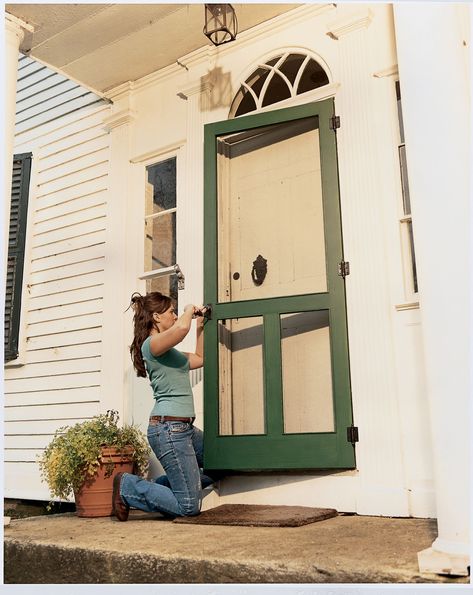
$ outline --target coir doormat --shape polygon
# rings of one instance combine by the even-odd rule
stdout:
[[[178,517],[174,519],[174,523],[224,525],[280,527],[295,527],[320,521],[337,516],[338,512],[334,509],[318,508],[299,506],[292,506],[225,504],[205,511],[196,516],[184,517]]]

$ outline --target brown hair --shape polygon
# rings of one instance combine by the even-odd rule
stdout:
[[[146,371],[141,351],[141,346],[150,333],[153,328],[158,329],[153,318],[154,313],[162,314],[172,306],[173,302],[171,298],[156,291],[147,294],[143,296],[138,293],[134,293],[131,298],[131,306],[134,312],[133,322],[134,326],[134,338],[130,348],[131,358],[138,377],[146,377]]]

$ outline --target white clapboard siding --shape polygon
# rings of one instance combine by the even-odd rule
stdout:
[[[32,350],[25,352],[25,359],[27,364],[31,364],[43,362],[49,363],[54,367],[59,361],[74,361],[79,358],[86,357],[99,357],[102,353],[102,346],[100,341],[84,343],[77,345],[49,348],[37,350]]]
[[[83,213],[83,221],[76,223],[51,231],[33,235],[32,240],[33,247],[43,246],[73,238],[94,232],[105,230],[106,223],[104,214],[95,217],[91,216],[87,213]]]
[[[57,390],[41,391],[9,394],[5,396],[5,405],[10,407],[19,406],[23,407],[28,406],[36,406],[54,404],[58,405],[62,404],[96,402],[100,401],[100,386],[92,386],[90,387],[75,387]]]
[[[33,73],[18,79],[17,84],[17,94],[20,94],[21,98],[35,92],[39,85],[50,86],[56,79],[55,73],[50,73],[52,72],[45,67],[43,67],[38,69]]]
[[[75,131],[85,130],[92,126],[98,126],[103,129],[103,119],[109,115],[109,105],[105,102],[100,104],[94,104],[75,112],[71,118],[60,118],[46,122],[42,122],[38,127],[27,131],[16,133],[15,140],[18,145],[22,147],[26,143],[30,144],[32,142],[39,146],[41,150],[46,146],[59,140],[66,138]]]
[[[91,403],[81,403],[59,404],[30,406],[16,407],[4,407],[5,422],[9,421],[13,422],[24,421],[51,420],[61,419],[65,414],[70,418],[79,418],[97,414],[97,402]]]
[[[4,448],[4,458],[5,462],[15,463],[19,464],[26,463],[34,463],[40,459],[43,451],[42,449],[26,449],[24,448],[12,449]]]
[[[80,250],[90,246],[102,244],[105,242],[104,232],[106,228],[102,227],[91,232],[78,235],[54,242],[32,247],[31,252],[31,260],[32,262],[43,259]],[[104,217],[102,221],[102,226],[105,226],[106,222]]]
[[[33,232],[35,236],[76,224],[95,218],[105,216],[105,202],[103,201],[104,195],[102,195],[102,201],[97,204],[91,205],[89,207],[76,210],[72,210],[59,217],[53,217],[39,222],[35,222]]]
[[[79,211],[103,204],[106,204],[107,200],[107,194],[106,189],[95,191],[77,196],[66,201],[45,207],[36,212],[35,224],[38,225],[39,223],[60,217],[69,216]]]
[[[55,267],[51,269],[44,269],[36,272],[32,271],[30,275],[30,280],[31,284],[47,283],[61,279],[65,279],[97,271],[103,270],[104,264],[104,256],[100,256],[83,262],[68,264],[63,266]]]
[[[56,348],[74,345],[79,345],[83,343],[90,343],[100,341],[102,340],[102,331],[101,327],[95,327],[76,331],[73,333],[63,333],[27,338],[26,350],[28,351],[41,349]]]
[[[28,369],[29,375],[28,379],[32,379],[42,377],[58,376],[68,374],[75,374],[87,372],[100,372],[101,368],[101,356],[85,357],[77,359],[57,361],[52,367],[51,362],[43,362],[29,363]],[[10,368],[6,377],[9,380],[25,378],[24,373],[20,368]],[[5,399],[5,406],[14,404]]]
[[[64,306],[94,299],[102,298],[103,294],[103,284],[98,284],[93,286],[83,287],[69,291],[51,295],[37,296],[30,297],[28,301],[29,305],[29,310],[30,316],[34,314],[36,310]]]
[[[38,216],[42,216],[45,210],[56,206],[63,205],[75,200],[88,196],[97,192],[106,192],[108,180],[106,172],[101,176],[97,176],[81,183],[79,186],[73,186],[53,193],[42,195],[38,194],[37,199],[37,210]]]
[[[90,273],[79,276],[46,283],[30,284],[28,288],[29,297],[47,296],[59,293],[64,293],[81,288],[84,288],[103,284],[103,270]]]
[[[89,313],[85,315],[73,316],[57,320],[49,320],[45,322],[40,322],[28,325],[28,338],[43,336],[52,334],[65,333],[70,333],[89,328],[100,326],[102,319],[102,312],[95,313]]]
[[[84,123],[87,128],[76,128],[68,131],[67,135],[54,140],[41,147],[44,162],[49,164],[48,160],[59,154],[67,152],[71,150],[76,149],[96,139],[103,137],[107,138],[108,134],[104,129],[102,123],[91,120]]]
[[[15,137],[15,152],[31,152],[33,167],[24,283],[27,288],[22,305],[21,322],[24,341],[20,351],[20,365],[7,366],[4,371],[5,495],[18,498],[48,498],[48,489],[40,480],[37,458],[60,427],[73,425],[102,412],[102,331],[108,188],[110,137],[102,125],[110,110],[108,103],[75,83],[26,57],[19,59]]]
[[[93,163],[92,166],[69,174],[66,171],[64,178],[58,178],[38,185],[39,196],[48,196],[52,194],[72,188],[77,188],[78,185],[88,181],[108,174],[109,165],[108,162],[108,155],[104,155],[102,161]]]
[[[35,272],[43,270],[50,269],[97,258],[102,256],[104,248],[103,242],[98,242],[76,250],[71,250],[61,253],[52,253],[51,255],[38,258],[32,259],[31,264],[31,271]]]
[[[46,172],[63,164],[71,164],[71,168],[75,166],[76,161],[79,159],[78,154],[83,155],[95,154],[99,150],[108,150],[109,144],[108,133],[93,128],[94,137],[78,143],[76,138],[72,139],[75,141],[73,145],[58,150],[56,146],[56,151],[48,156],[42,157],[42,171]]]
[[[98,149],[77,155],[75,157],[60,163],[56,166],[52,168],[50,167],[38,173],[37,178],[37,182],[38,186],[43,188],[47,185],[58,180],[63,180],[67,182],[78,173],[108,161],[108,147],[99,147]]]
[[[69,304],[62,304],[53,306],[49,305],[39,309],[29,310],[28,320],[30,327],[41,323],[45,323],[62,318],[69,318],[75,316],[82,316],[103,311],[103,300],[100,295],[100,298],[93,300],[89,299]]]
[[[46,104],[51,100],[57,97],[65,98],[67,92],[80,88],[75,82],[65,79],[62,81],[57,82],[54,77],[49,80],[49,85],[43,86],[40,90],[37,86],[34,90],[30,87],[17,96],[16,109],[16,113],[21,119],[21,114],[28,110],[37,107],[39,111],[42,105]]]
[[[36,213],[35,225],[37,226],[41,223],[54,219],[68,216],[69,217],[75,216],[77,212],[92,208],[98,205],[105,205],[107,200],[107,194],[105,189],[101,191],[97,191],[71,199],[71,200],[42,209]]]
[[[4,449],[39,449],[43,450],[51,441],[54,435],[55,434],[49,434],[45,435],[21,435],[5,436],[4,441]]]
[[[48,419],[32,420],[27,423],[20,421],[11,421],[5,424],[5,436],[10,436],[15,435],[19,436],[26,435],[53,435],[59,428],[73,425],[76,423],[89,419],[96,414],[87,412],[86,416],[81,418],[71,417],[67,417],[68,413],[67,409],[63,413],[64,417],[53,419]]]
[[[96,104],[98,100],[94,97],[96,96],[90,92],[83,91],[79,96],[72,99],[66,103],[55,106],[48,110],[44,109],[38,114],[34,116],[23,114],[23,118],[15,125],[15,134],[22,133],[41,125],[44,122],[52,121],[63,116],[65,108],[70,114],[84,107]]]
[[[100,373],[94,372],[82,372],[75,374],[68,374],[57,376],[52,376],[40,377],[33,379],[29,378],[11,379],[5,379],[4,384],[4,390],[5,394],[22,393],[49,390],[58,390],[66,388],[96,386],[100,384]]]
[[[55,90],[51,90],[47,99],[39,101],[34,101],[34,96],[28,109],[23,109],[23,106],[17,104],[16,117],[17,125],[29,120],[40,117],[44,114],[53,111],[58,107],[62,107],[66,104],[72,104],[79,99],[88,96],[95,97],[91,92],[84,89],[77,84],[65,89],[59,95]]]

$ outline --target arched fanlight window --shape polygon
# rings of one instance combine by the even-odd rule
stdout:
[[[230,111],[229,118],[236,117],[294,97],[328,84],[329,80],[323,68],[314,59],[307,55],[299,53],[285,53],[269,60],[264,64],[259,65],[241,86],[233,101]]]

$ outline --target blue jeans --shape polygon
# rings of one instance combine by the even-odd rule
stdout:
[[[149,512],[158,512],[171,516],[191,516],[199,514],[201,506],[202,494],[202,488],[212,484],[214,480],[200,471],[203,464],[203,432],[189,423],[179,421],[153,422],[149,424],[147,436],[150,446],[167,474],[151,482],[131,474],[125,473],[122,478],[120,489],[120,494],[123,500],[131,507],[136,508]]]

